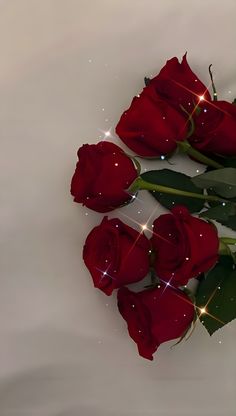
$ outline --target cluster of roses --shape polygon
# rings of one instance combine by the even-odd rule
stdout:
[[[186,54],[180,64],[177,58],[173,58],[167,62],[158,75],[151,80],[146,81],[147,85],[140,96],[134,98],[130,108],[122,116],[116,130],[118,135],[127,146],[139,155],[145,157],[155,157],[169,154],[176,150],[178,143],[185,140],[188,135],[188,141],[194,148],[203,152],[231,156],[236,154],[236,105],[225,101],[216,101],[216,92],[214,92],[214,101],[212,101],[208,90],[192,71],[187,63]],[[192,116],[195,127],[191,135],[188,134],[188,125],[189,115]]]
[[[137,344],[140,355],[151,360],[153,354],[161,343],[180,337],[188,330],[196,316],[196,307],[184,289],[190,279],[210,270],[218,262],[220,241],[215,225],[202,219],[192,216],[184,205],[175,205],[169,213],[160,216],[153,222],[151,239],[146,238],[144,229],[139,232],[116,218],[109,219],[106,215],[100,224],[91,231],[86,240],[83,253],[84,261],[91,274],[95,286],[109,296],[114,289],[119,289],[117,294],[119,311],[127,323],[130,335]],[[172,154],[181,143],[185,143],[192,156],[196,158],[200,155],[199,150],[203,151],[202,160],[208,160],[209,154],[225,156],[236,155],[236,107],[232,104],[222,101],[212,101],[207,89],[191,70],[185,56],[180,64],[176,58],[171,59],[154,79],[146,81],[146,86],[141,94],[133,99],[131,106],[122,116],[116,128],[117,133],[124,143],[138,155],[144,157],[158,157]],[[74,200],[98,212],[105,213],[132,201],[140,189],[157,189],[171,193],[172,188],[158,187],[144,181],[140,176],[140,167],[136,160],[113,143],[104,141],[97,144],[83,145],[78,152],[78,161],[71,185],[71,190]],[[132,291],[124,286],[140,281],[150,273],[152,277],[152,284],[139,293]],[[189,193],[189,197],[198,197],[207,200],[215,197]]]

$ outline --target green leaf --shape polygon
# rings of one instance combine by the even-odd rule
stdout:
[[[233,260],[228,256],[222,256],[216,266],[206,275],[206,279],[200,282],[196,296],[196,305],[198,308],[205,308],[207,312],[201,314],[200,309],[198,309],[199,317],[200,320],[211,336],[216,330],[217,330],[236,318],[236,271],[234,268]]]
[[[220,222],[221,221],[227,221],[229,218],[231,216],[235,214],[236,214],[236,210],[235,206],[236,205],[231,202],[226,202],[228,203],[224,203],[211,208],[201,213],[199,216],[202,217],[215,220]]]
[[[168,169],[163,169],[161,170],[154,170],[146,172],[141,175],[142,179],[150,183],[171,187],[182,190],[196,193],[203,194],[203,190],[196,187],[192,182],[190,177],[182,173],[173,171]],[[171,195],[162,193],[155,191],[149,191],[157,201],[166,208],[171,209],[175,205],[185,205],[189,210],[192,213],[201,211],[204,205],[204,200],[200,200],[192,198],[181,196]]]
[[[212,207],[217,206],[222,204],[222,202],[216,201],[208,201],[208,204]],[[207,192],[208,195],[214,195],[220,198],[220,197],[216,192],[211,189],[208,189]],[[236,198],[235,197],[233,198],[227,198],[229,202],[236,202]]]
[[[231,216],[226,220],[228,221],[219,221],[218,219],[218,223],[219,222],[223,225],[228,227],[235,231],[236,231],[236,215],[232,216]]]
[[[210,155],[209,157],[225,167],[231,167],[236,168],[236,157],[225,157],[213,155]],[[212,166],[207,166],[206,171],[206,172],[209,171],[213,170],[214,168],[210,167]]]
[[[222,159],[222,163],[225,167],[229,167],[236,168],[236,157],[230,157]]]
[[[201,213],[199,216],[208,219],[215,220],[221,224],[236,231],[236,206],[232,202],[228,202],[228,203],[217,205]],[[212,205],[212,203],[209,204]]]
[[[207,172],[192,178],[192,182],[197,186],[201,188],[211,188],[219,195],[223,197],[230,198],[236,197],[236,168],[227,167],[227,168],[218,169]]]

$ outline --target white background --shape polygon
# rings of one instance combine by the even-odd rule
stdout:
[[[142,88],[144,75],[150,76],[158,72],[166,60],[176,55],[180,58],[187,50],[189,63],[205,83],[209,82],[207,67],[212,62],[219,96],[229,100],[236,96],[235,18],[236,12],[236,0],[92,0],[0,0],[0,69],[1,211],[0,346],[0,416],[155,416],[234,416],[236,407],[235,321],[210,338],[200,324],[189,341],[171,350],[170,344],[162,345],[156,354],[154,362],[148,362],[138,356],[135,345],[128,336],[125,323],[117,312],[115,296],[109,298],[93,288],[90,276],[84,266],[81,257],[83,243],[90,229],[101,221],[102,216],[73,203],[69,193],[70,180],[75,166],[77,148],[84,142],[97,142],[102,131],[113,128],[133,96]],[[125,214],[142,223],[146,222],[155,205],[150,196],[142,193],[141,200],[117,213],[126,222]],[[185,161],[185,170],[194,175],[199,165]],[[176,158],[173,169],[183,169],[183,160]],[[153,168],[157,161],[145,165]],[[162,211],[159,207],[154,217]],[[130,219],[128,223],[138,228]]]

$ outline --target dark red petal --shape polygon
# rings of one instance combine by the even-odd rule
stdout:
[[[147,308],[142,303],[136,294],[132,292],[126,288],[120,288],[117,295],[118,301],[118,308],[122,316],[127,322],[128,330],[131,337],[137,344],[140,355],[149,360],[153,360],[153,354],[156,350],[158,346],[152,336],[150,328],[150,314]]]

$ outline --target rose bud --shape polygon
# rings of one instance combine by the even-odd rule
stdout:
[[[149,257],[150,243],[146,236],[125,224],[116,218],[108,220],[105,216],[100,225],[96,227],[91,231],[86,240],[83,252],[83,259],[93,278],[94,286],[100,289],[109,296],[114,289],[124,285],[136,282],[144,278],[147,274],[149,270]]]
[[[193,134],[189,139],[189,141],[193,147],[203,152],[218,154],[224,156],[236,156],[236,106],[225,101],[216,101],[207,103],[202,102],[198,107],[202,110],[194,117],[195,129]]]
[[[173,339],[180,338],[188,329],[194,318],[194,306],[189,298],[182,292],[171,288],[161,283],[157,288],[143,291],[138,293],[134,293],[126,288],[119,289],[118,294],[118,307],[122,316],[127,322],[128,330],[131,337],[136,343],[138,348],[139,354],[143,357],[153,361],[153,353],[156,351],[160,344]]]
[[[211,224],[201,219],[191,216],[187,208],[181,206],[177,206],[172,209],[170,214],[166,214],[162,215],[154,221],[153,235],[151,241],[156,254],[155,263],[155,270],[160,279],[170,283],[173,286],[179,286],[186,285],[189,279],[197,276],[201,273],[207,271],[214,266],[218,259],[219,241],[216,228]]]
[[[79,160],[77,164],[76,169],[71,182],[71,193],[74,197],[74,201],[81,203],[91,209],[98,212],[108,212],[130,201],[132,196],[126,191],[138,176],[137,170],[131,158],[126,155],[123,150],[114,144],[104,141],[97,144],[88,145],[88,144],[83,145],[78,151],[78,156]]]
[[[156,96],[152,88],[150,94],[145,94],[145,90],[149,88],[148,86],[139,97],[135,97],[132,102],[129,109],[124,112],[116,128],[116,132],[123,142],[138,155],[145,157],[157,157],[169,154],[176,150],[178,141],[184,140],[187,135],[187,129],[186,116],[183,112],[179,112],[174,108],[160,98]]]
[[[178,59],[175,57],[167,61],[166,65],[161,70],[159,74],[151,80],[146,90],[147,94],[153,87],[157,95],[182,112],[181,105],[189,114],[193,111],[197,103],[202,100],[212,100],[206,87],[193,72],[189,66],[187,61],[186,54],[182,58],[182,63],[179,63]]]

